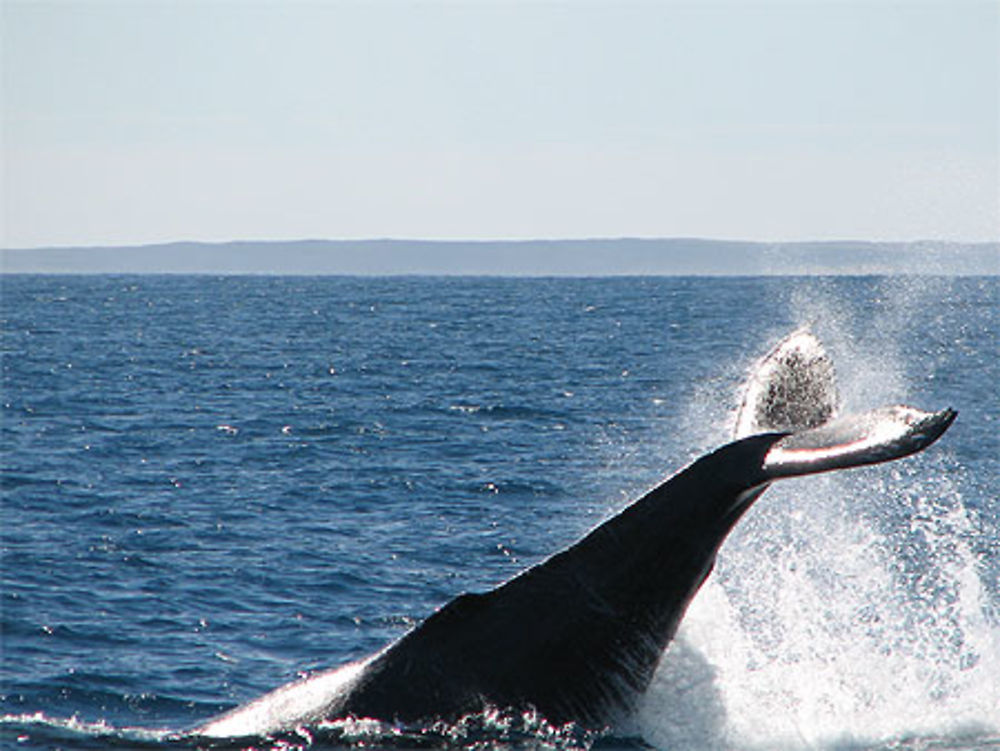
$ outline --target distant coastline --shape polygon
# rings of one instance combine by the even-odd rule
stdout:
[[[111,247],[65,247],[0,250],[0,272],[7,274],[165,274],[516,276],[671,276],[896,275],[903,274],[967,276],[1000,275],[1000,242],[972,243],[933,241],[893,242],[835,241],[773,243],[682,238],[653,239],[614,238],[606,239],[487,241],[443,241],[386,239],[354,240],[242,241],[219,243],[187,242]]]

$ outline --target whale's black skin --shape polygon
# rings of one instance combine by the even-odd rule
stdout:
[[[765,488],[768,479],[762,467],[765,454],[783,434],[767,434],[732,443],[694,462],[570,547],[488,593],[459,596],[373,660],[350,691],[330,710],[335,714],[409,721],[453,717],[488,706],[536,711],[552,723],[574,721],[588,727],[603,727],[628,710],[648,685],[665,646],[671,640],[689,603],[712,568],[717,550],[742,513]]]

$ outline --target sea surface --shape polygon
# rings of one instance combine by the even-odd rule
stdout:
[[[248,748],[351,747],[361,748],[1000,749],[1000,279],[993,277],[612,278],[576,279],[2,275],[2,650],[0,744],[4,749],[198,748],[182,731],[310,671],[370,655],[461,592],[485,590],[566,546],[691,459],[728,441],[741,383],[757,358],[791,330],[809,324],[835,360],[846,412],[902,401],[924,409],[957,408],[959,419],[941,440],[922,454],[896,463],[777,483],[759,500],[731,535],[631,724],[600,737],[526,717],[482,716],[419,731],[361,722],[337,723],[235,746]]]

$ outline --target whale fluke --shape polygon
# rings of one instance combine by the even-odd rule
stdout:
[[[733,434],[735,438],[766,432],[789,432],[818,427],[836,416],[840,408],[840,399],[833,362],[818,339],[806,326],[786,336],[756,363],[743,388],[743,397],[735,421]]]

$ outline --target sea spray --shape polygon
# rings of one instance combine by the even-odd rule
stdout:
[[[675,643],[669,648],[639,715],[643,734],[656,747],[700,749],[853,747],[917,736],[932,737],[1000,731],[1000,653],[995,604],[988,601],[989,566],[976,542],[975,517],[962,503],[961,472],[953,454],[947,451],[895,465],[798,480],[768,490],[722,548],[714,574],[693,602]],[[916,401],[929,372],[912,375],[913,362],[899,347],[912,318],[942,293],[940,280],[890,280],[865,299],[846,304],[821,281],[808,282],[789,296],[797,325],[811,324],[832,354],[848,413],[880,403]],[[708,381],[688,404],[686,423],[714,429],[717,443],[725,440],[726,418],[717,405],[725,401],[716,382]]]

